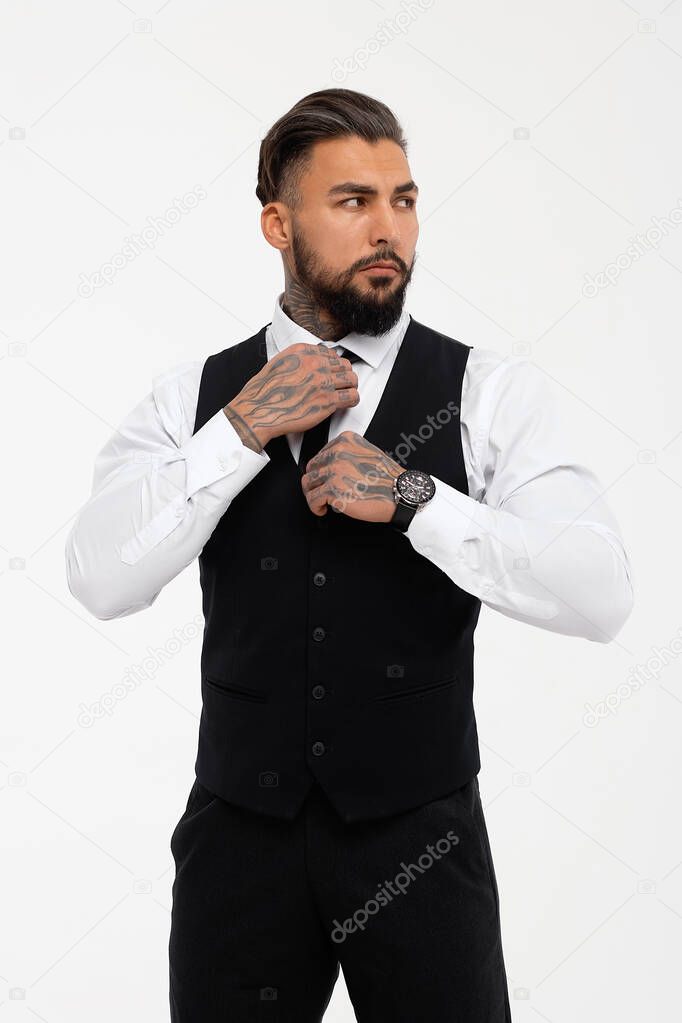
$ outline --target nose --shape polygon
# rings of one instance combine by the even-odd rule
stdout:
[[[395,212],[389,203],[377,203],[374,209],[370,227],[370,242],[373,247],[382,245],[397,249],[400,241],[400,233]]]

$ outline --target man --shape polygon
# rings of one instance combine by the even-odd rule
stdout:
[[[203,597],[202,706],[195,783],[170,841],[176,868],[169,949],[171,1018],[177,1023],[260,1020],[305,1023],[321,1020],[341,966],[360,1023],[502,1023],[511,1019],[501,940],[499,896],[477,780],[480,764],[473,704],[473,635],[482,603],[524,623],[605,643],[615,636],[631,610],[628,555],[594,476],[572,456],[541,373],[532,363],[469,347],[416,321],[403,309],[418,237],[417,195],[400,126],[385,104],[352,90],[330,89],[303,98],[271,128],[261,144],[257,187],[264,238],[283,256],[284,286],[269,323],[248,339],[154,380],[154,391],[128,417],[98,457],[92,494],[69,535],[66,554],[70,591],[99,619],[117,618],[149,607],[165,584],[198,556]]]

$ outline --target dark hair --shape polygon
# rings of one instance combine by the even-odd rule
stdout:
[[[382,102],[365,94],[348,89],[332,88],[311,93],[300,100],[272,125],[260,144],[256,195],[263,206],[272,201],[284,202],[293,209],[297,208],[302,198],[298,188],[301,176],[311,163],[313,146],[317,142],[334,138],[354,135],[371,142],[387,139],[394,141],[407,155],[407,143],[400,125],[392,111]]]

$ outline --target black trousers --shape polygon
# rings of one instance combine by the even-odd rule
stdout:
[[[229,804],[196,782],[169,842],[176,866],[169,945],[171,1023],[320,1023],[341,967],[358,1022],[370,1023],[511,1023],[501,937],[498,892],[477,778],[447,796],[384,819],[344,824],[317,783],[294,821],[283,821]]]

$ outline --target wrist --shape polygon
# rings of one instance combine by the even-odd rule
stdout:
[[[393,480],[393,495],[396,503],[393,516],[390,521],[391,525],[402,532],[407,532],[416,514],[423,509],[434,496],[436,488],[434,479],[427,473],[422,470],[410,469],[404,471]]]
[[[264,447],[271,438],[269,431],[261,426],[252,425],[247,414],[241,411],[237,402],[233,401],[224,407],[223,411],[240,438],[243,444],[258,453],[262,452]]]

